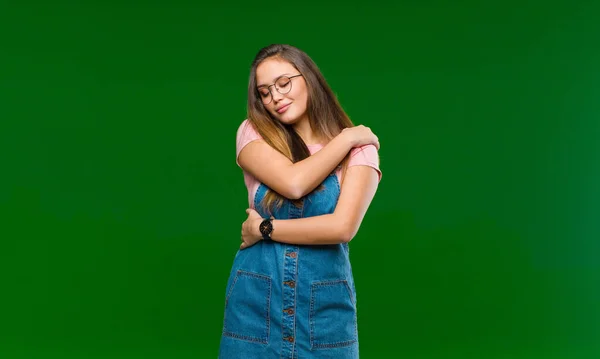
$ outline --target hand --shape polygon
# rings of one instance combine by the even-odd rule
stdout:
[[[351,143],[352,147],[358,147],[371,144],[375,146],[379,150],[380,146],[378,138],[371,130],[370,128],[362,125],[357,126],[343,129],[341,134],[347,137]]]
[[[259,229],[260,224],[263,220],[259,213],[253,209],[249,208],[246,211],[248,217],[242,224],[241,238],[242,242],[239,249],[244,249],[249,247],[253,245],[262,239],[262,236]]]

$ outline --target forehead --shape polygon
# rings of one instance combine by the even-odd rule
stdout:
[[[295,74],[298,72],[292,64],[284,60],[277,58],[270,58],[265,60],[257,66],[256,73],[256,80],[258,86],[265,85],[272,83],[278,77],[284,74]]]

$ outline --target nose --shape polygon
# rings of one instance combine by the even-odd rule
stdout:
[[[270,90],[273,101],[276,102],[280,101],[283,97],[283,95],[273,86]]]

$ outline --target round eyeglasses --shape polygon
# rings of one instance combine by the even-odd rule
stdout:
[[[266,105],[271,102],[273,97],[270,87],[274,86],[277,91],[281,94],[285,94],[290,92],[292,88],[292,83],[291,79],[296,78],[294,77],[302,76],[302,74],[296,74],[298,75],[289,76],[285,75],[278,78],[276,80],[273,84],[260,86],[257,88],[259,96],[263,104]]]

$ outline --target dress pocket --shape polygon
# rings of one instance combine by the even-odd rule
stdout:
[[[350,286],[346,280],[334,280],[317,282],[311,284],[311,294],[309,320],[310,328],[310,341],[311,349],[320,349],[344,347],[354,344],[357,340],[357,324],[356,307]]]
[[[223,331],[223,335],[234,338],[247,341],[268,344],[270,325],[270,313],[269,313],[271,293],[271,278],[265,275],[242,270],[238,270],[232,282],[226,298]]]

